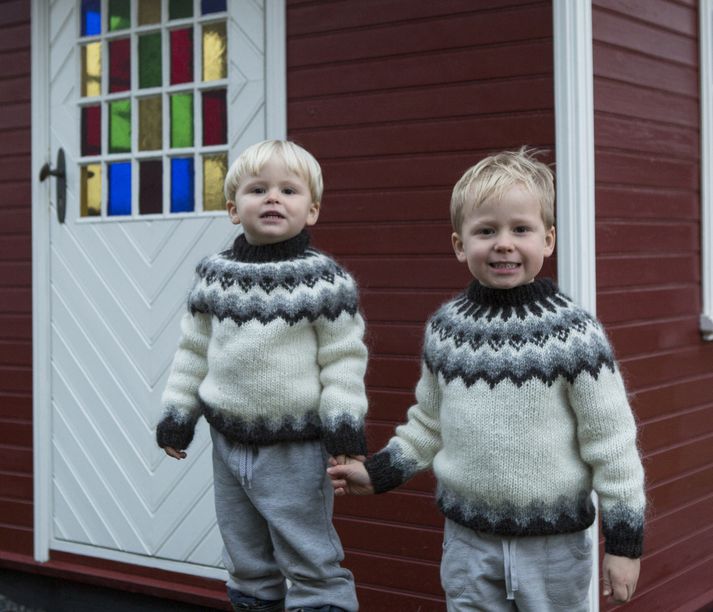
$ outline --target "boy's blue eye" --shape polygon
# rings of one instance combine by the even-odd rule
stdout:
[[[494,233],[492,229],[488,228],[480,228],[476,230],[476,234],[488,236],[493,234]]]
[[[515,228],[515,232],[518,233],[525,233],[529,231],[529,227],[525,226],[519,226]]]
[[[295,189],[291,188],[284,188],[283,191],[284,194],[288,195],[292,195],[296,193]]]

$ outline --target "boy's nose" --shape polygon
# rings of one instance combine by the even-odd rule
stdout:
[[[498,251],[509,251],[513,249],[513,242],[507,235],[503,235],[498,237],[494,248]]]
[[[272,188],[267,191],[266,197],[269,202],[274,202],[279,200],[279,198],[280,192],[278,188]]]

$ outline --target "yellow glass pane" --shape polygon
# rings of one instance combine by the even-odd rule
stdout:
[[[99,96],[101,93],[101,42],[96,42],[85,45],[82,49],[81,96]]]
[[[220,22],[207,25],[203,27],[203,81],[209,81],[227,78],[227,63],[226,26],[225,22]]]
[[[81,168],[81,184],[80,188],[81,192],[80,214],[82,217],[97,216],[101,215],[101,164],[90,164]]]
[[[227,171],[227,154],[220,154],[218,155],[208,156],[204,157],[203,168],[203,207],[204,211],[225,210],[225,201],[223,191],[224,182]]]
[[[148,150],[157,150],[162,148],[162,103],[161,96],[153,96],[139,99],[139,150],[143,151]]]
[[[161,19],[161,0],[140,0],[138,10],[138,21],[139,25],[144,25],[160,23]]]

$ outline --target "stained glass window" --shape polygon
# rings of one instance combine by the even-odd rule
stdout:
[[[79,72],[79,170],[80,216],[121,219],[132,216],[184,214],[224,210],[223,183],[228,166],[228,37],[226,0],[76,0],[80,13],[78,51],[81,64]]]
[[[108,180],[108,215],[113,216],[123,216],[131,214],[131,162],[117,162],[108,164],[109,173]]]
[[[82,36],[88,36],[99,35],[101,32],[101,0],[82,0],[81,7],[81,32]]]

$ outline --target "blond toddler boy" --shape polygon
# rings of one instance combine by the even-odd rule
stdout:
[[[416,402],[385,448],[365,461],[332,466],[328,470],[337,494],[383,493],[404,483],[420,471],[432,467],[437,480],[437,504],[446,517],[441,575],[449,612],[471,610],[588,611],[592,542],[586,530],[596,520],[591,491],[598,492],[606,552],[603,562],[604,595],[622,604],[635,594],[642,546],[645,502],[643,471],[636,444],[636,427],[613,351],[599,322],[560,292],[552,281],[534,278],[555,248],[553,176],[549,168],[525,149],[489,156],[468,170],[454,187],[451,204],[452,242],[457,260],[466,265],[475,280],[459,295],[441,307],[426,324],[421,373],[416,389]]]
[[[320,165],[310,153],[292,142],[270,140],[248,147],[231,166],[224,184],[230,221],[244,229],[229,249],[201,260],[181,324],[182,334],[162,399],[163,413],[157,429],[157,443],[176,460],[184,458],[201,414],[209,422],[212,439],[216,516],[225,547],[224,562],[229,574],[228,593],[233,609],[258,611],[355,612],[358,608],[352,574],[340,566],[344,554],[332,522],[333,490],[325,472],[330,454],[337,461],[365,454],[364,417],[367,406],[363,383],[368,353],[363,341],[364,323],[358,308],[357,287],[352,277],[329,256],[311,247],[305,228],[317,223],[323,187]]]

